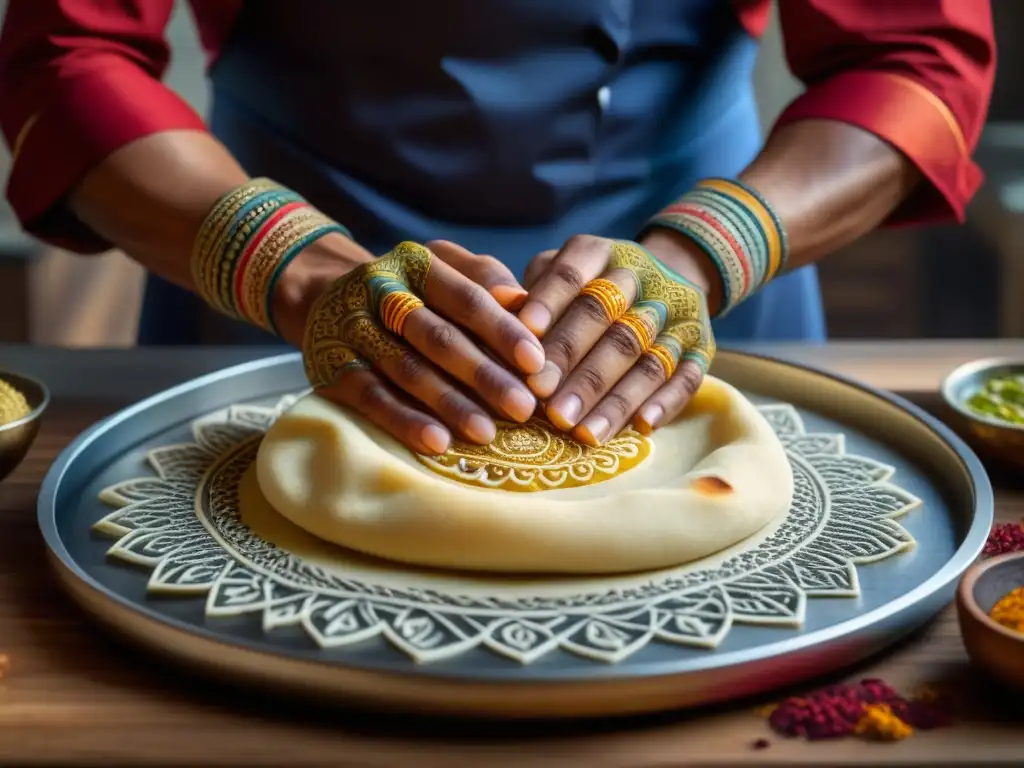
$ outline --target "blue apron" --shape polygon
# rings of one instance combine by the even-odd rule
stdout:
[[[579,233],[631,239],[649,216],[684,193],[702,176],[734,176],[755,156],[762,143],[752,83],[757,44],[740,27],[731,3],[714,0],[443,0],[379,0],[358,5],[318,0],[248,0],[212,76],[214,105],[210,127],[252,175],[268,176],[296,190],[350,229],[359,243],[380,255],[402,240],[448,239],[503,260],[520,278],[531,257]],[[815,270],[806,268],[780,278],[714,325],[718,340],[824,340],[825,328]],[[151,275],[148,282],[140,332],[140,343],[268,343],[269,335],[213,314],[191,295]]]

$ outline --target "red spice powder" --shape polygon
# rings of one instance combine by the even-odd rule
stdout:
[[[864,715],[866,705],[886,704],[896,718],[915,729],[928,730],[948,725],[951,717],[936,697],[931,696],[908,699],[898,694],[889,684],[877,679],[865,679],[856,684],[843,684],[830,686],[800,697],[790,697],[771,710],[768,716],[769,724],[774,731],[788,737],[801,737],[811,740],[837,739],[853,735]]]
[[[1019,522],[1014,523],[1000,523],[993,526],[985,545],[982,553],[984,557],[991,557],[1013,552],[1024,551],[1024,526]]]

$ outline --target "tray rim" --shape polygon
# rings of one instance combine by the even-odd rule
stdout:
[[[857,634],[920,603],[937,600],[980,554],[994,518],[994,495],[989,478],[976,454],[945,424],[905,398],[831,371],[745,350],[722,349],[719,354],[779,364],[825,378],[876,397],[914,417],[954,452],[972,486],[973,517],[952,557],[922,583],[909,592],[874,609],[804,635],[771,642],[756,647],[720,653],[687,662],[686,668],[680,671],[678,661],[664,660],[628,668],[596,665],[583,676],[578,671],[546,670],[540,675],[530,674],[528,666],[482,676],[478,673],[411,664],[402,672],[373,663],[353,665],[340,661],[321,661],[296,655],[285,649],[275,652],[246,639],[232,637],[164,615],[112,591],[85,571],[72,557],[58,532],[55,500],[62,482],[78,456],[106,431],[166,401],[225,379],[300,361],[298,352],[287,352],[233,365],[175,385],[107,416],[81,433],[57,456],[43,480],[37,503],[37,520],[60,584],[81,605],[84,599],[81,589],[96,593],[112,603],[113,614],[129,612],[173,635],[183,632],[226,653],[258,654],[281,669],[280,683],[288,685],[288,667],[313,665],[317,669],[409,679],[411,683],[475,684],[523,687],[537,693],[537,687],[611,684],[706,673],[786,657]],[[106,616],[87,606],[87,612],[118,629]],[[170,651],[151,640],[145,643],[165,655]]]

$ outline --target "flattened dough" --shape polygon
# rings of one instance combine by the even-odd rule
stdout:
[[[476,464],[448,463],[464,469],[464,482],[421,459],[371,423],[313,394],[300,400],[271,427],[258,450],[257,473],[261,493],[280,514],[316,537],[377,557],[428,567],[498,572],[595,574],[640,571],[669,567],[705,557],[747,538],[789,509],[794,488],[786,453],[766,420],[744,396],[725,382],[709,377],[682,415],[647,439],[631,431],[622,436],[642,443],[636,457],[626,448],[626,461],[607,472],[608,461],[588,453],[581,462],[596,471],[579,473],[580,456],[567,460],[582,483],[559,483],[559,472],[548,473],[547,486],[528,493],[481,486]],[[576,444],[557,452],[563,461]]]

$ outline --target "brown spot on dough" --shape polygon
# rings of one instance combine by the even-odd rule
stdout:
[[[732,493],[734,489],[727,482],[720,478],[715,476],[706,476],[695,479],[692,483],[690,487],[696,492],[705,496],[714,497],[727,495]]]

